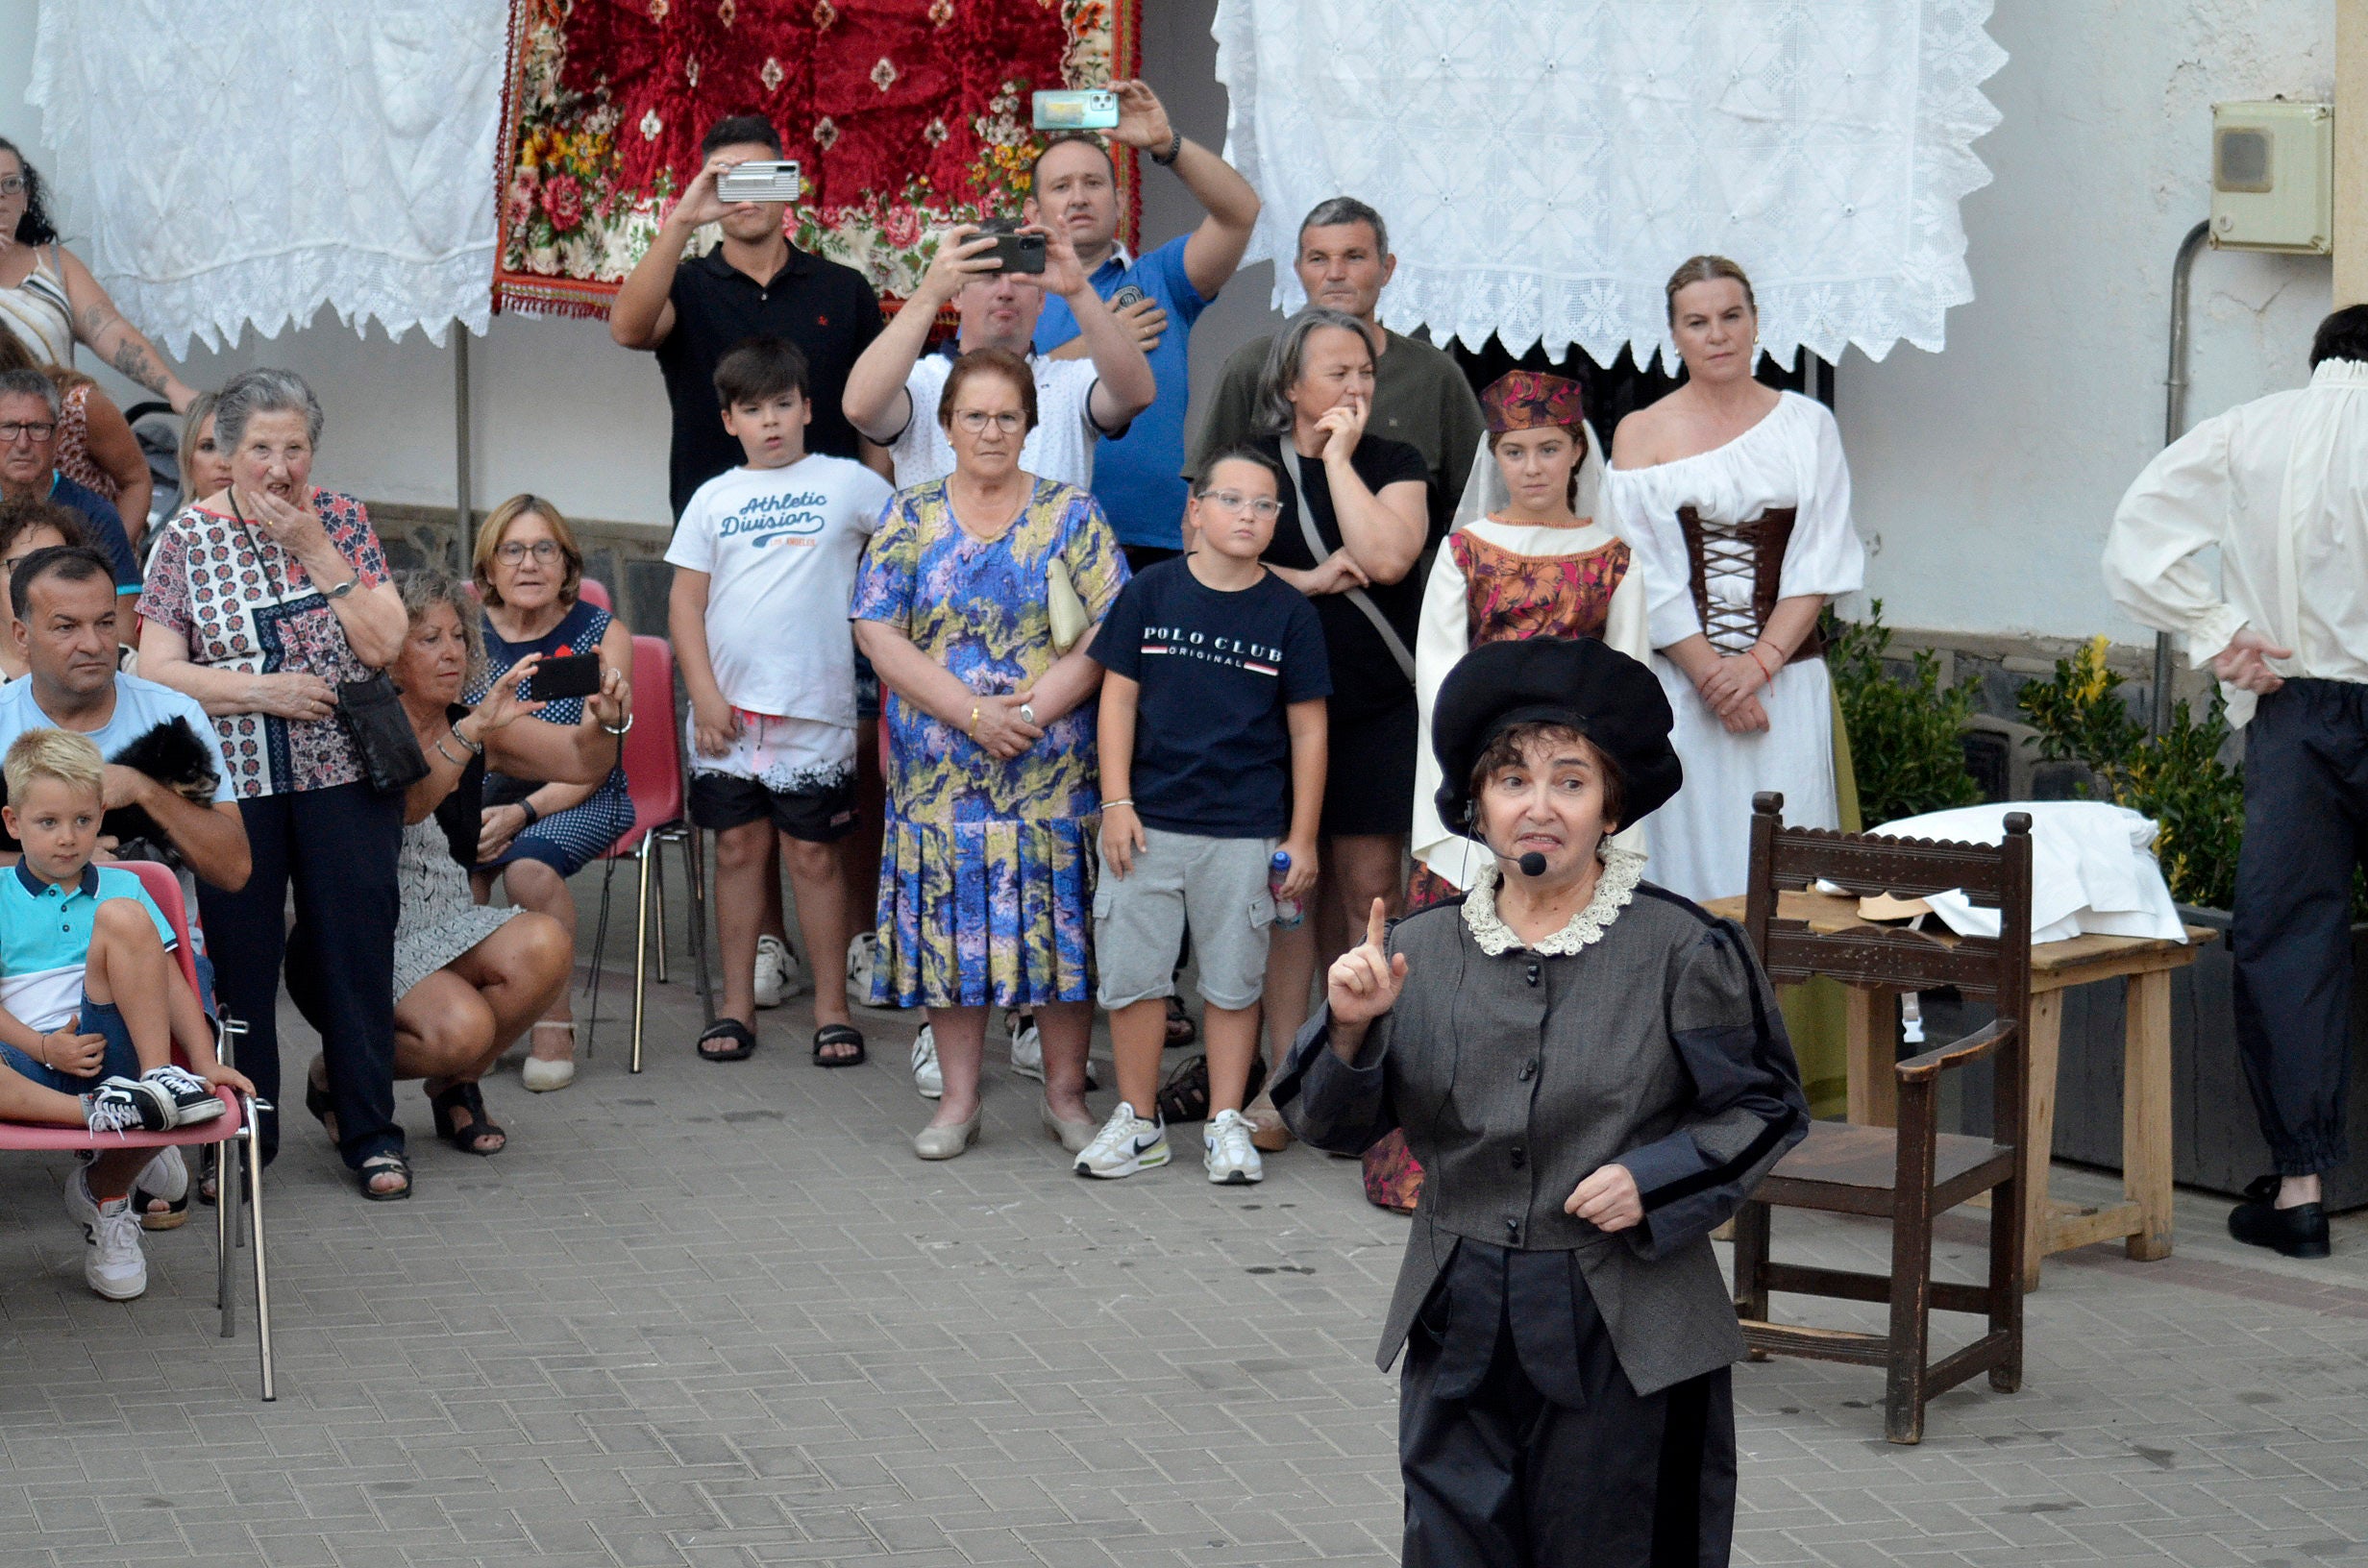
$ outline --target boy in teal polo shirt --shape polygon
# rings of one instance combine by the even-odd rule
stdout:
[[[91,864],[103,815],[104,758],[87,737],[53,727],[24,732],[8,749],[3,766],[9,796],[0,818],[24,847],[19,865],[0,873],[0,1061],[24,1087],[11,1083],[0,1104],[21,1100],[42,1120],[81,1119],[95,1127],[111,1115],[117,1129],[163,1130],[221,1115],[214,1082],[244,1083],[217,1064],[197,1001],[167,950],[178,939],[134,872]],[[151,1153],[137,1148],[103,1154],[67,1182],[66,1207],[86,1231],[86,1278],[102,1296],[125,1301],[145,1291],[146,1272],[129,1188]],[[23,1091],[34,1088],[79,1098],[83,1117],[56,1115],[62,1108]],[[171,1063],[177,1020],[191,1059],[207,1071],[203,1078]],[[102,1115],[101,1102],[122,1108]]]

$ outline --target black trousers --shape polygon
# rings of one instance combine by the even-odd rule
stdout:
[[[2245,820],[2231,936],[2237,1043],[2262,1132],[2279,1175],[2307,1175],[2334,1168],[2348,1156],[2344,1111],[2349,1085],[2353,967],[2349,911],[2355,868],[2368,858],[2368,683],[2293,678],[2261,701],[2245,734]]]
[[[1401,1385],[1400,1448],[1406,1501],[1403,1568],[1724,1568],[1730,1557],[1737,1474],[1730,1371],[1724,1367],[1648,1396],[1636,1394],[1590,1301],[1579,1303],[1578,1377],[1587,1396],[1584,1409],[1558,1404],[1542,1396],[1524,1372],[1509,1325],[1501,1321],[1486,1374],[1468,1398],[1443,1394],[1442,1338],[1420,1324],[1409,1338]]]
[[[221,1004],[249,1025],[236,1065],[275,1105],[284,1105],[276,1021],[283,960],[287,944],[286,901],[293,884],[307,1014],[321,1032],[343,1160],[352,1168],[378,1152],[403,1149],[404,1134],[393,1114],[393,961],[400,904],[397,865],[403,825],[402,796],[380,796],[363,783],[243,799],[239,803],[254,866],[248,883],[235,894],[200,882],[200,904]],[[264,1160],[276,1154],[280,1128],[275,1113],[260,1117]]]

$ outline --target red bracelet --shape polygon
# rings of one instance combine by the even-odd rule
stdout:
[[[1762,670],[1764,677],[1767,681],[1772,682],[1775,671],[1769,669],[1759,653],[1756,643],[1746,649],[1748,654]]]

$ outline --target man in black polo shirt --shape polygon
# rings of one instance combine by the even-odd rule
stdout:
[[[740,445],[724,428],[711,377],[721,357],[743,339],[763,334],[785,338],[804,353],[811,376],[807,451],[861,460],[862,441],[840,410],[847,371],[880,330],[882,319],[875,291],[859,272],[791,247],[783,233],[784,203],[724,203],[715,190],[720,173],[745,160],[782,159],[781,140],[767,117],[751,114],[720,119],[702,142],[703,164],[612,302],[609,319],[613,340],[628,348],[656,353],[673,414],[669,502],[678,517],[702,482],[744,461]],[[723,243],[703,256],[685,261],[684,250],[697,229],[719,223]]]
[[[746,160],[782,159],[782,143],[768,117],[751,113],[719,119],[701,143],[704,162],[611,303],[610,332],[620,346],[655,353],[671,404],[670,508],[677,518],[704,481],[745,461],[742,446],[725,428],[712,376],[722,356],[748,337],[783,337],[803,352],[809,370],[805,451],[868,462],[889,477],[885,453],[862,441],[840,408],[848,370],[881,330],[882,316],[873,285],[851,268],[793,248],[784,235],[785,203],[725,203],[715,189],[720,173]],[[864,772],[858,787],[869,831],[856,837],[871,851],[848,856],[850,905],[859,930],[868,924],[870,891],[876,884],[879,791],[872,743],[875,709],[865,712],[858,749]],[[777,874],[772,877],[755,980],[759,1006],[777,1006],[785,993],[798,988]],[[723,242],[704,256],[685,261],[683,253],[697,229],[718,223]],[[813,962],[837,962],[836,955],[810,955]]]

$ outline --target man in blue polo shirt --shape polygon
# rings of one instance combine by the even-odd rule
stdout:
[[[1114,164],[1099,141],[1081,135],[1057,137],[1038,156],[1026,217],[1067,233],[1096,293],[1122,314],[1139,308],[1152,326],[1164,311],[1165,331],[1146,350],[1157,381],[1157,398],[1123,436],[1102,442],[1095,459],[1093,489],[1135,571],[1180,552],[1187,488],[1182,478],[1192,325],[1239,266],[1262,205],[1251,185],[1220,156],[1174,132],[1160,99],[1140,80],[1113,83],[1122,114],[1111,139],[1147,154],[1151,162],[1172,169],[1207,214],[1196,230],[1135,257],[1116,242],[1119,208]],[[1053,354],[1079,337],[1076,320],[1065,302],[1048,297],[1033,341],[1039,353]]]

